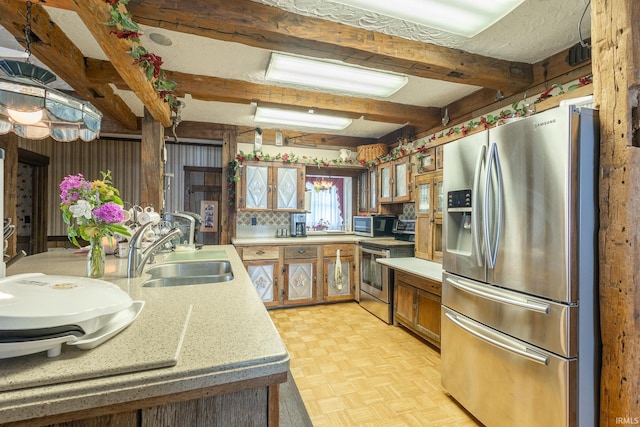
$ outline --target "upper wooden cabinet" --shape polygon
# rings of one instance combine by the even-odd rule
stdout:
[[[376,167],[362,172],[360,174],[360,188],[359,205],[358,209],[360,213],[378,212],[378,205],[377,190],[378,186],[377,171]]]
[[[378,203],[392,203],[407,202],[411,200],[411,169],[410,156],[407,156],[393,161],[382,163],[378,166],[378,172],[379,194]]]
[[[416,226],[416,242],[415,257],[441,262],[442,258],[442,219],[444,198],[442,172],[437,171],[416,175],[415,180]]]
[[[269,165],[258,162],[246,162],[240,170],[240,179],[239,184],[240,194],[238,198],[238,209],[245,210],[261,210],[298,211],[304,209],[304,193],[305,171],[304,165]]]

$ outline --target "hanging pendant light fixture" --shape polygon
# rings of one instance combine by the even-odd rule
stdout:
[[[27,61],[23,62],[5,59],[0,59],[0,71],[5,74],[0,76],[0,136],[11,131],[26,139],[42,139],[50,137],[57,141],[66,142],[78,139],[89,141],[95,139],[99,136],[102,114],[89,103],[72,97],[61,91],[46,86],[57,78],[54,74],[29,62],[31,51],[31,1],[27,1],[27,21],[25,29]]]

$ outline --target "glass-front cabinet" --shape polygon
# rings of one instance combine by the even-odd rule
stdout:
[[[395,160],[378,165],[379,185],[379,203],[390,203],[407,202],[411,200],[411,177],[410,156]]]
[[[437,261],[442,261],[442,218],[444,198],[443,190],[442,171],[437,171],[418,175],[415,177],[416,207],[416,243],[415,256],[420,258]]]
[[[372,212],[373,213],[378,212],[377,183],[377,169],[373,168],[360,173],[359,210],[359,212],[364,213]]]
[[[304,208],[304,190],[305,170],[304,166],[290,165],[271,165],[247,162],[240,170],[240,195],[238,199],[238,209],[245,210],[267,210],[298,211]]]

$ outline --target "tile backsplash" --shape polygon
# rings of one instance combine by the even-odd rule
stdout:
[[[239,226],[264,226],[285,227],[289,227],[289,213],[285,212],[238,212],[236,224]],[[255,222],[254,224],[253,218],[255,218]]]
[[[240,211],[237,215],[236,225],[241,228],[248,227],[276,228],[289,227],[289,213],[285,212],[248,212]],[[414,220],[416,216],[415,209],[415,203],[405,203],[403,206],[403,212],[399,216],[400,219]]]

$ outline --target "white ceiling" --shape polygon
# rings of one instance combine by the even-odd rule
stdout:
[[[579,42],[578,24],[589,0],[527,0],[495,25],[470,39],[345,6],[327,0],[261,0],[264,4],[275,6],[294,13],[327,19],[346,24],[401,37],[459,49],[472,53],[518,62],[535,63]],[[145,33],[141,42],[149,51],[163,57],[165,70],[264,83],[264,75],[270,54],[267,50],[164,30],[143,27]],[[386,101],[429,107],[442,107],[475,91],[478,87],[409,76],[409,83]],[[182,114],[182,121],[210,122],[255,127],[252,117],[256,106],[194,100],[187,96]],[[47,7],[51,18],[79,48],[86,57],[108,60],[75,12]],[[366,121],[358,118],[344,131],[332,133],[349,136],[377,138],[399,129],[403,125]],[[117,91],[137,116],[143,117],[143,105],[131,91]],[[0,26],[0,47],[23,49],[10,34]],[[170,38],[174,44],[168,47],[156,44],[147,37],[152,32],[158,32]],[[587,9],[581,29],[583,37],[590,37],[590,15]]]

